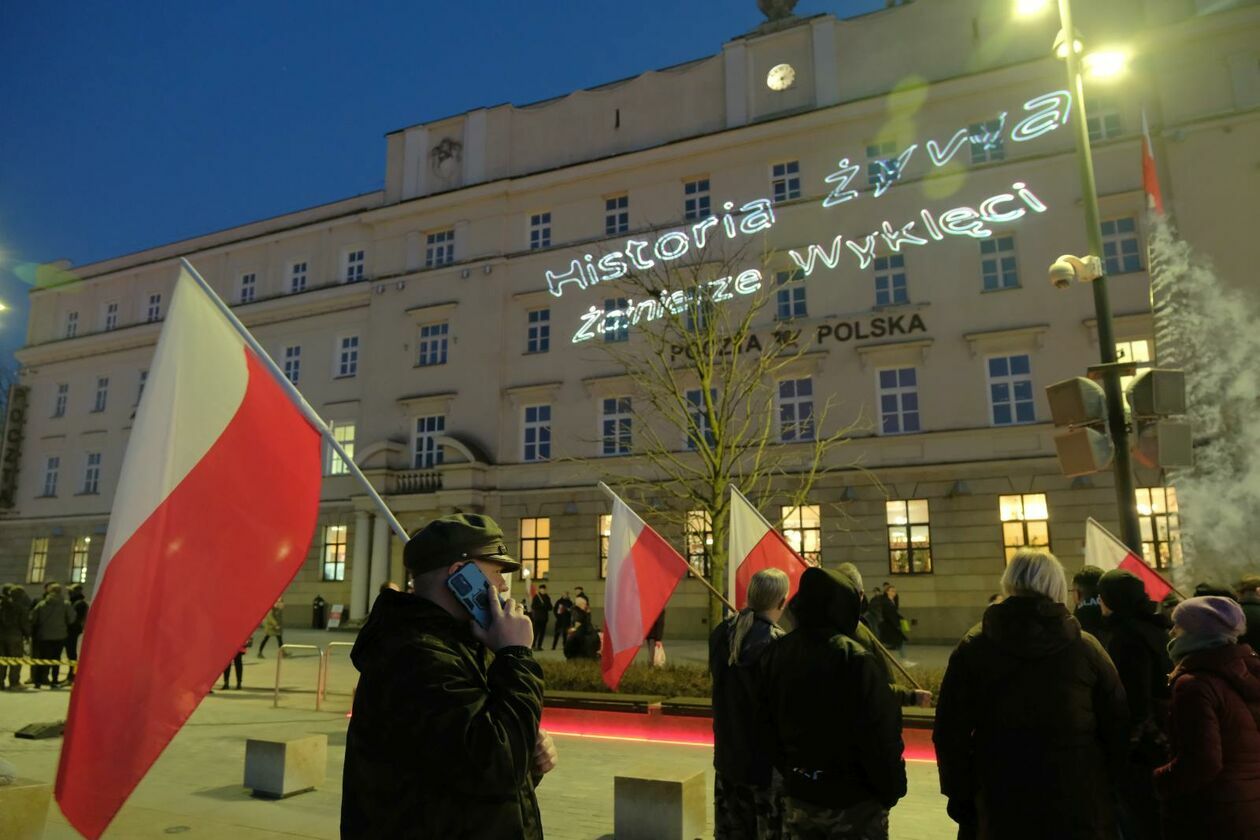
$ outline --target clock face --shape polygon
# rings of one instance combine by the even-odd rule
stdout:
[[[767,76],[766,81],[767,86],[772,90],[779,91],[788,89],[793,85],[795,78],[795,70],[790,64],[785,63],[777,65],[770,69]]]

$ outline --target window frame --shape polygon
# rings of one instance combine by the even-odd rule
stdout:
[[[709,423],[709,419],[703,396],[703,389],[698,388],[684,390],[684,399],[688,406],[687,413],[691,420],[684,432],[685,438],[684,447],[689,451],[699,451],[699,446],[698,436],[703,435],[707,446],[712,447],[716,445],[713,431]],[[710,388],[710,397],[712,402],[718,402],[718,388]]]
[[[776,380],[775,399],[779,443],[814,442],[817,433],[812,376],[804,376],[786,377]],[[792,421],[786,421],[784,417],[785,409],[791,407],[793,416]],[[784,386],[791,384],[794,393],[784,396]],[[800,394],[801,383],[806,383],[808,390],[807,394]],[[801,408],[808,406],[807,416],[802,416]]]
[[[335,337],[335,344],[333,378],[339,379],[357,378],[360,344],[360,337],[358,333],[344,333]],[[353,346],[347,347],[347,342],[353,342]]]
[[[79,322],[79,312],[75,310],[66,313],[63,338],[69,339],[77,337]]]
[[[256,272],[242,272],[239,277],[237,287],[237,300],[239,304],[247,304],[255,301],[257,296],[257,276]]]
[[[102,331],[107,332],[117,330],[120,304],[117,300],[104,302],[102,310]]]
[[[1028,352],[1018,353],[996,354],[985,356],[986,390],[986,399],[989,409],[989,426],[996,428],[1033,424],[1037,422],[1034,378],[1031,369],[1032,354]],[[1011,419],[1007,422],[998,422],[997,417],[997,404],[994,399],[993,390],[995,384],[1007,384],[1009,397],[1008,401],[1011,412]],[[1017,374],[1010,372],[1012,368],[1010,361],[1019,357],[1026,358],[1028,365],[1027,374]],[[1001,375],[995,375],[992,370],[992,362],[997,359],[1007,360],[1008,373]],[[1015,395],[1015,385],[1026,380],[1028,384],[1028,399],[1017,399]],[[1032,415],[1027,419],[1019,420],[1019,407],[1020,403],[1026,403],[1031,407]]]
[[[878,368],[875,372],[875,380],[879,413],[879,423],[878,428],[880,436],[893,436],[918,433],[923,430],[921,401],[919,397],[918,382],[918,369],[916,365]],[[884,397],[894,397],[897,408],[891,414],[886,411]],[[897,420],[897,429],[892,431],[886,430],[886,422],[889,416],[895,416]],[[902,383],[902,374],[907,371],[912,373],[914,381],[908,386]],[[885,372],[895,375],[895,382],[890,386],[885,385],[884,378]],[[913,408],[906,408],[905,398],[911,395],[915,398]],[[913,414],[915,429],[907,428],[907,418]]]
[[[613,236],[626,234],[630,231],[629,218],[628,193],[622,193],[605,196],[605,236]]]
[[[876,257],[872,262],[876,308],[909,304],[908,283],[908,271],[906,270],[904,254],[896,253]],[[881,293],[885,299],[881,301]],[[881,290],[881,280],[884,286]]]
[[[604,343],[623,343],[629,341],[629,298],[604,298],[604,313],[602,339]],[[607,326],[609,321],[608,314],[615,311],[623,313],[620,324],[611,330]]]
[[[548,210],[542,210],[528,214],[527,237],[527,245],[529,250],[541,250],[550,248],[552,244],[552,212]]]
[[[26,576],[26,583],[43,583],[46,579],[50,537],[46,536],[32,537],[30,550],[28,556],[28,566]]]
[[[550,306],[546,307],[537,307],[527,310],[527,317],[526,354],[543,354],[549,352],[550,340]]]
[[[1109,217],[1100,221],[1100,230],[1103,247],[1103,262],[1105,275],[1109,277],[1145,271],[1145,266],[1142,260],[1142,242],[1141,227],[1135,214]],[[1131,241],[1133,245],[1132,252],[1126,253],[1124,246]],[[1132,226],[1131,230],[1120,231],[1120,226],[1126,223]],[[1112,271],[1113,261],[1119,270]],[[1108,234],[1108,225],[1112,230]]]
[[[598,575],[601,580],[607,578],[607,573],[611,535],[611,513],[603,513],[598,515],[596,523],[597,537],[597,565]]]
[[[548,403],[535,403],[522,406],[521,411],[522,437],[521,459],[523,463],[539,463],[551,460],[552,440],[552,405]],[[529,420],[531,411],[534,411],[535,419]],[[530,441],[532,431],[534,439]]]
[[[444,463],[444,449],[437,439],[445,434],[445,413],[413,416],[411,425],[412,433],[412,469],[434,469]],[[431,428],[421,428],[422,423]],[[430,445],[422,446],[422,441]]]
[[[1135,488],[1135,505],[1138,514],[1143,558],[1151,567],[1161,571],[1169,571],[1184,564],[1184,559],[1181,535],[1179,505],[1174,487],[1164,485]],[[1157,505],[1154,491],[1160,491],[1163,498]],[[1160,539],[1160,522],[1161,518],[1166,539]],[[1167,545],[1167,556],[1161,549]]]
[[[85,452],[82,490],[80,495],[98,495],[99,491],[102,462],[102,452]]]
[[[61,459],[60,454],[50,455],[46,454],[44,458],[44,470],[42,491],[39,498],[56,498],[59,480],[60,464]]]
[[[447,364],[450,332],[449,321],[445,319],[418,325],[417,330],[417,356],[416,367],[435,367]]]
[[[153,323],[162,320],[162,294],[159,292],[149,293],[146,309],[146,323]]]
[[[806,503],[798,506],[784,505],[780,506],[781,533],[792,549],[811,566],[822,566],[822,528],[821,505]],[[806,512],[810,512],[816,518],[817,526],[806,524]],[[807,548],[811,542],[818,547],[812,551]]]
[[[108,403],[109,381],[109,377],[97,377],[96,386],[94,394],[93,406],[90,413],[105,413]]]
[[[633,405],[632,396],[623,394],[603,397],[600,401],[600,455],[607,457],[632,454],[633,449]],[[610,402],[613,410],[609,412]]]
[[[803,269],[799,269],[776,271],[774,275],[776,290],[775,306],[775,321],[789,321],[808,318],[808,298]]]
[[[934,561],[931,543],[930,501],[925,498],[885,499],[885,531],[888,556],[889,575],[934,575]],[[899,529],[904,532],[905,543],[894,543],[894,531]],[[920,529],[926,538],[921,546],[916,548],[916,529]],[[916,564],[915,553],[926,553],[926,562]],[[897,563],[897,553],[904,553],[904,564]],[[920,512],[922,518],[916,518]]]
[[[90,552],[91,536],[81,535],[73,538],[72,543],[68,579],[70,583],[87,584],[88,568],[90,560]]]
[[[366,277],[365,271],[366,265],[366,247],[352,247],[343,252],[342,266],[343,270],[342,282],[348,284],[363,281]]]
[[[300,380],[302,347],[300,344],[283,346],[280,356],[282,362],[281,366],[284,374],[295,387]]]
[[[551,517],[537,516],[535,517],[521,517],[518,524],[519,530],[520,561],[523,568],[531,566],[531,581],[547,581],[550,571]],[[527,529],[526,522],[533,526]],[[533,549],[527,550],[527,545]],[[540,534],[539,530],[546,531]],[[542,567],[540,571],[540,560]]]
[[[1024,547],[1051,549],[1052,538],[1047,494],[1043,493],[1023,493],[999,494],[999,514],[1003,551],[1006,565],[1008,566],[1015,552]],[[1039,498],[1045,517],[1031,517],[1027,515],[1029,504],[1027,500]],[[1044,527],[1037,530],[1044,530],[1044,543],[1034,542],[1029,529],[1029,523],[1044,523]],[[1019,523],[1022,542],[1015,544],[1008,542],[1008,525]],[[1008,499],[1019,499],[1019,514],[1008,517],[1006,513],[1009,507]]]
[[[454,263],[455,233],[455,227],[447,227],[426,232],[425,269],[439,268]]]
[[[684,213],[683,217],[684,221],[698,221],[710,217],[712,213],[711,186],[711,178],[707,175],[697,175],[683,180]]]
[[[800,159],[773,161],[770,165],[772,200],[774,204],[800,199],[801,194]]]
[[[323,526],[322,531],[320,561],[320,582],[344,582],[346,570],[348,553],[348,523],[332,523]],[[340,540],[331,539],[334,531],[339,531]],[[330,560],[329,549],[333,549],[333,554]],[[331,565],[333,574],[328,574]]]
[[[357,424],[354,419],[348,420],[328,420],[329,433],[351,458],[354,459],[357,433]],[[330,445],[325,445],[325,455],[324,476],[350,475],[350,469],[341,459],[334,448]]]
[[[980,269],[983,294],[1021,288],[1019,274],[1018,251],[1014,234],[1003,234],[979,240],[978,246],[980,255]],[[1008,275],[1013,278],[1013,283],[1007,283],[1008,272],[1007,259],[1011,262]],[[988,281],[991,275],[995,280],[996,285],[990,286]],[[1009,249],[1003,249],[1003,243],[1009,243]]]
[[[980,165],[988,163],[1001,162],[1005,160],[1005,149],[1003,133],[1004,125],[1004,120],[1000,117],[969,124],[967,131],[970,160],[971,165]],[[996,145],[986,149],[983,142],[978,143],[974,138],[978,136],[997,136]]]
[[[687,510],[684,522],[684,545],[686,549],[686,559],[689,565],[701,574],[707,577],[710,569],[714,536],[711,513],[704,509]]]
[[[54,396],[54,404],[51,418],[60,418],[65,416],[68,408],[69,383],[56,383],[56,390]]]
[[[289,269],[287,274],[288,282],[288,294],[297,294],[306,291],[309,285],[309,260],[295,260],[288,263]]]

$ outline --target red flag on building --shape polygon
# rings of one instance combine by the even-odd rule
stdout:
[[[778,568],[786,573],[790,580],[789,598],[795,593],[800,576],[808,565],[735,486],[731,484],[730,518],[727,593],[733,593],[733,602],[739,610],[745,607],[748,586],[753,574],[768,568]]]
[[[601,667],[604,681],[613,691],[645,640],[647,632],[660,614],[680,580],[689,573],[686,560],[609,489],[602,487],[613,499],[604,605],[604,632]]]
[[[1153,147],[1144,109],[1141,116],[1142,126],[1142,166],[1143,184],[1147,199],[1148,208],[1160,216],[1164,215],[1164,205],[1158,177]]]
[[[1085,547],[1085,564],[1096,566],[1106,571],[1118,568],[1131,572],[1143,581],[1148,597],[1157,603],[1173,590],[1172,585],[1122,542],[1090,517],[1087,521]]]
[[[69,709],[56,785],[56,799],[69,822],[89,839],[99,837],[125,801],[304,562],[316,522],[321,480],[321,436],[187,270],[181,270],[124,456]]]

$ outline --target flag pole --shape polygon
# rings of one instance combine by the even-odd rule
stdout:
[[[377,491],[333,435],[329,427],[319,416],[248,329],[238,318],[186,258],[180,257],[180,263],[200,288],[208,297],[251,349],[304,416],[318,431],[346,466],[349,472],[364,489],[381,516],[385,518],[396,535],[405,542],[409,539],[409,535]]]
[[[1126,553],[1133,553],[1143,564],[1147,569],[1169,587],[1170,591],[1183,600],[1187,597],[1179,590],[1153,566],[1146,562],[1145,558],[1135,553],[1117,537],[1104,527],[1092,517],[1087,517],[1087,526],[1091,521],[1110,540],[1115,544],[1123,548]]]

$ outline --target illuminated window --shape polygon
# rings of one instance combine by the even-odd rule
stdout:
[[[42,497],[55,497],[57,494],[57,490],[60,462],[60,456],[47,456],[45,462],[45,468]]]
[[[628,194],[617,195],[605,199],[605,235],[623,234],[629,232]]]
[[[1147,563],[1158,569],[1168,569],[1175,565],[1180,565],[1183,559],[1180,533],[1178,504],[1174,487],[1169,487],[1136,488],[1136,504],[1139,516],[1143,556]]]
[[[874,261],[875,301],[876,306],[883,306],[908,303],[907,277],[904,265],[904,255],[900,254],[876,257]]]
[[[1030,357],[1026,354],[992,357],[987,360],[988,379],[992,425],[1006,425],[1035,422],[1035,412],[1030,364]]]
[[[810,377],[782,380],[778,381],[778,403],[780,440],[784,442],[807,441],[814,439],[814,417],[812,391],[812,381]]]
[[[629,395],[602,399],[601,435],[603,455],[622,455],[630,453],[632,444],[632,401]]]
[[[28,564],[27,583],[42,583],[45,579],[49,541],[49,537],[37,537],[32,539]]]
[[[74,583],[87,583],[87,576],[89,549],[91,540],[91,536],[80,536],[73,539],[69,575],[69,582]]]
[[[353,460],[355,451],[356,425],[354,421],[333,421],[329,424],[332,437],[345,451],[348,456]],[[329,445],[326,449],[326,464],[325,473],[329,475],[341,475],[349,473],[349,468],[333,448]]]
[[[705,404],[703,393],[700,389],[692,389],[685,392],[685,399],[688,407],[689,425],[686,444],[688,449],[697,450],[699,441],[702,437],[709,447],[714,447],[715,439],[709,419],[709,412]],[[710,391],[710,398],[716,409],[717,397],[717,389],[713,387]]]
[[[603,323],[603,342],[608,343],[615,343],[628,341],[629,319],[627,311],[629,304],[628,298],[615,298],[613,299],[605,299],[604,304],[605,317]]]
[[[1089,98],[1087,123],[1090,140],[1096,142],[1107,140],[1118,136],[1123,133],[1123,126],[1120,113],[1116,101],[1112,98],[1091,94]]]
[[[238,301],[241,303],[246,303],[254,301],[256,297],[256,273],[246,273],[241,275],[238,292]]]
[[[143,395],[147,381],[149,370],[140,370],[138,377],[138,387],[136,401],[136,405],[138,405]]]
[[[75,311],[67,313],[64,334],[66,338],[72,338],[77,335],[79,312]]]
[[[345,581],[347,550],[347,539],[348,525],[341,524],[325,526],[323,530],[323,539],[321,581]]]
[[[528,462],[549,460],[551,453],[551,406],[547,404],[526,406],[523,412],[523,460]]]
[[[886,516],[889,557],[889,571],[893,574],[931,574],[933,570],[931,548],[928,501],[923,499],[886,501]]]
[[[110,302],[105,305],[104,313],[103,328],[106,332],[117,328],[119,306],[117,302]]]
[[[453,228],[429,233],[426,238],[426,249],[425,268],[439,267],[454,262],[454,250],[455,232]]]
[[[146,322],[154,322],[161,319],[161,305],[162,297],[160,293],[149,294],[146,312]]]
[[[444,415],[421,416],[415,419],[413,443],[413,468],[422,469],[429,469],[443,463],[443,448],[438,442],[438,438],[444,434],[445,422]]]
[[[1032,494],[1004,495],[999,497],[999,506],[1006,562],[1009,563],[1018,549],[1027,546],[1049,548],[1050,544],[1048,525],[1048,509],[1045,494]]]
[[[788,320],[807,317],[807,308],[806,289],[804,283],[804,272],[799,269],[795,271],[780,271],[775,274],[776,285],[779,287],[776,292],[776,320]]]
[[[359,338],[356,334],[351,336],[343,336],[338,339],[337,377],[353,377],[357,375],[357,370],[359,350]]]
[[[894,434],[920,432],[920,420],[917,389],[917,370],[913,367],[878,370],[879,398],[881,423],[880,428],[882,434]]]
[[[531,250],[551,247],[551,212],[542,212],[529,215],[529,246]]]
[[[57,387],[52,417],[63,417],[66,413],[68,401],[68,384],[60,383]]]
[[[303,291],[307,288],[308,270],[307,262],[303,261],[290,264],[289,293],[298,293]]]
[[[684,182],[684,220],[696,220],[705,218],[711,215],[709,188],[709,178],[703,178]]]
[[[602,579],[607,577],[607,571],[612,518],[611,514],[601,514],[598,519],[597,533],[598,545],[599,577]]]
[[[1132,362],[1138,365],[1137,370],[1134,375],[1126,375],[1121,377],[1121,387],[1123,391],[1133,382],[1137,375],[1151,367],[1151,341],[1146,339],[1136,339],[1129,341],[1116,342],[1116,356],[1117,362]]]
[[[295,385],[299,382],[301,367],[301,348],[298,344],[284,347],[283,356],[283,371],[286,378]]]
[[[99,486],[101,462],[101,453],[95,452],[93,453],[87,453],[85,460],[84,480],[82,491],[83,494],[97,494],[99,491]]]
[[[1141,271],[1143,266],[1140,257],[1139,242],[1135,217],[1131,216],[1103,221],[1101,225],[1105,272],[1109,276],[1132,272]]]
[[[345,257],[344,276],[343,278],[344,282],[349,283],[360,281],[364,278],[365,262],[365,251],[360,249],[347,252]]]
[[[968,131],[968,138],[970,142],[970,155],[972,164],[979,164],[994,161],[1000,161],[1004,159],[1004,150],[1002,136],[1003,122],[1000,118],[987,121],[971,124]]]
[[[711,513],[706,510],[692,510],[687,512],[685,523],[685,539],[688,563],[701,575],[708,575],[710,559],[713,543],[713,535]]]
[[[1013,236],[1000,236],[982,240],[979,244],[981,259],[983,291],[989,291],[1019,287],[1019,283]]]
[[[448,338],[448,322],[444,321],[435,323],[423,325],[419,327],[418,352],[418,358],[417,365],[422,366],[431,366],[442,365],[447,362]]]
[[[549,351],[550,320],[550,312],[549,308],[530,310],[527,315],[528,322],[527,339],[527,353],[545,353]]]
[[[782,534],[794,551],[810,564],[816,566],[821,565],[821,522],[820,507],[816,505],[805,505],[801,506],[781,506],[782,526]]]
[[[550,544],[550,521],[548,517],[521,518],[521,550],[520,557],[523,567],[529,568],[531,580],[544,580],[549,572]]]
[[[895,167],[896,155],[896,145],[892,141],[868,145],[866,150],[867,162],[866,168],[869,187],[875,187],[892,174],[891,168]]]
[[[108,377],[99,377],[97,380],[93,407],[92,412],[97,413],[104,412],[106,408],[108,395],[109,381]]]
[[[772,164],[771,183],[775,203],[799,198],[801,194],[800,185],[799,162],[794,160]]]

